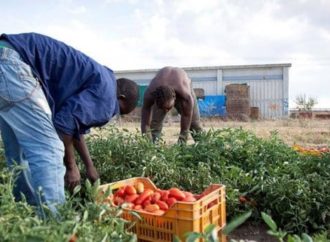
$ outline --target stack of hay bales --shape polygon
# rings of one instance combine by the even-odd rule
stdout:
[[[225,87],[226,99],[226,106],[228,117],[229,118],[234,120],[245,121],[249,121],[250,111],[251,111],[250,106],[250,87],[246,84],[230,84]]]

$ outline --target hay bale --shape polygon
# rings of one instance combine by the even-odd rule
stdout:
[[[236,120],[247,121],[249,120],[250,112],[251,112],[250,105],[250,87],[246,84],[230,84],[225,87],[226,97],[227,95],[226,104],[226,108],[228,115],[229,118]]]
[[[238,113],[244,114],[248,116],[250,115],[250,100],[249,98],[233,99],[227,98],[226,103],[226,109],[228,114],[240,114]]]
[[[250,87],[246,84],[230,84],[225,87],[225,91],[227,98],[234,99],[246,98],[250,98]]]
[[[250,110],[250,118],[253,120],[258,120],[259,118],[259,107],[251,107]]]

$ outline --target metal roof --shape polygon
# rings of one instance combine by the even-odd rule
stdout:
[[[234,65],[216,66],[212,66],[192,67],[182,67],[182,69],[187,70],[209,70],[228,69],[235,69],[254,68],[261,68],[280,67],[290,67],[293,65],[290,63],[280,63],[278,64],[264,64],[244,65]],[[116,70],[115,73],[123,73],[150,72],[154,72],[159,70],[160,68],[158,69],[145,69],[125,70]]]

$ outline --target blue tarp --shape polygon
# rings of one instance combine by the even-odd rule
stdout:
[[[226,96],[220,95],[216,95],[218,96],[205,96],[204,99],[198,99],[198,103],[200,114],[202,117],[221,116],[226,116]]]

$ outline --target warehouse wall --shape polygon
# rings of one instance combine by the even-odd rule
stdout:
[[[288,88],[289,74],[289,69],[292,64],[269,64],[265,65],[251,65],[229,66],[192,67],[183,68],[191,79],[193,84],[193,88],[203,88],[205,92],[205,95],[225,95],[225,86],[229,84],[237,83],[241,84],[245,83],[250,86],[250,94],[251,106],[259,107],[261,117],[266,119],[271,118],[275,118],[288,117],[288,100],[289,92]],[[130,70],[116,71],[115,73],[117,78],[124,77],[129,78],[135,81],[140,85],[146,86],[155,75],[159,69],[146,69],[144,70]]]

